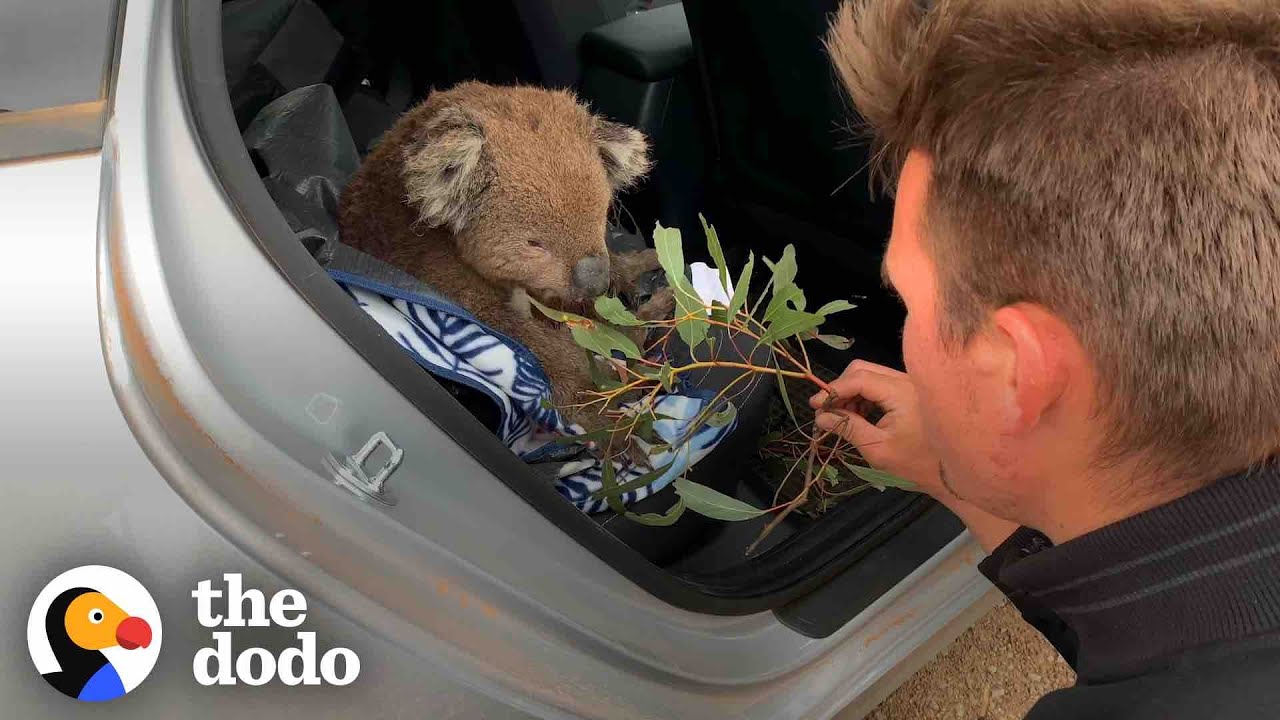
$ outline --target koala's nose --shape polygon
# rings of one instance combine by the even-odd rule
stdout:
[[[607,256],[586,256],[576,262],[572,271],[572,282],[575,287],[589,297],[599,296],[607,292],[610,278],[609,260]]]

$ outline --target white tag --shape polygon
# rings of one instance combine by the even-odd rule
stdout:
[[[691,282],[695,291],[704,304],[710,306],[714,301],[725,307],[729,306],[732,290],[721,285],[719,271],[702,262],[695,262],[690,265]]]

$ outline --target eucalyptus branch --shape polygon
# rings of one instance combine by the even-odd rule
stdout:
[[[815,433],[812,422],[797,421],[785,380],[801,381],[834,397],[829,384],[815,373],[805,342],[816,340],[846,350],[851,340],[818,332],[826,317],[855,307],[839,299],[811,312],[795,280],[798,273],[794,248],[788,245],[777,262],[761,257],[770,274],[762,292],[752,300],[748,296],[755,264],[752,253],[733,283],[715,229],[703,220],[708,249],[730,302],[705,302],[687,275],[679,230],[656,227],[653,241],[676,305],[671,317],[641,320],[616,297],[597,298],[594,317],[584,317],[533,303],[547,317],[567,325],[578,345],[619,365],[616,377],[594,377],[597,387],[571,406],[578,410],[593,409],[613,422],[602,445],[603,487],[597,495],[608,499],[611,508],[634,521],[654,525],[671,525],[687,509],[720,520],[742,521],[773,513],[748,553],[792,513],[815,498],[823,509],[829,501],[875,487],[910,488],[907,482],[865,466],[855,448],[840,437],[839,428]],[[619,486],[612,461],[629,450],[635,437],[650,447],[681,447],[703,428],[725,426],[736,418],[735,391],[742,382],[771,376],[778,380],[781,398],[795,426],[765,444],[760,455],[789,465],[777,487],[773,507],[763,510],[683,478],[676,481],[678,501],[667,513],[636,515],[621,505],[621,494],[653,482],[664,467]],[[739,371],[700,410],[677,440],[664,444],[653,430],[661,394],[676,392],[691,373],[715,369]],[[674,335],[688,347],[690,355],[706,344],[710,357],[672,365],[667,351]],[[715,348],[711,329],[721,331],[737,357],[724,357],[723,347]],[[642,348],[629,333],[653,335],[654,339]],[[799,489],[788,498],[783,493],[799,472]],[[756,345],[746,354],[734,339],[747,338]],[[756,362],[756,350],[767,349],[767,361]]]

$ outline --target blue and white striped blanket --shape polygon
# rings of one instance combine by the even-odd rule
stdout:
[[[550,404],[550,384],[537,358],[522,344],[482,324],[465,309],[438,295],[413,292],[333,268],[328,272],[370,317],[399,342],[417,363],[433,374],[473,388],[488,396],[499,409],[500,421],[497,433],[500,440],[526,462],[558,462],[556,490],[584,512],[593,513],[608,509],[607,500],[590,497],[603,487],[600,461],[583,452],[581,445],[565,444],[562,438],[584,434],[582,427],[567,422]],[[659,418],[652,427],[663,444],[654,448],[636,439],[647,456],[647,465],[627,458],[614,462],[619,485],[659,468],[667,468],[651,485],[623,494],[622,501],[627,505],[661,490],[708,453],[736,426],[736,420],[721,427],[704,426],[686,440],[690,424],[710,402],[709,395],[684,385],[676,393],[660,395],[653,409]]]

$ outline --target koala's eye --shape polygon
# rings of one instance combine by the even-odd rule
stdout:
[[[104,619],[104,614],[102,610],[95,608],[89,612],[89,619],[92,624],[100,624]]]
[[[528,240],[527,243],[530,247],[538,249],[545,249],[544,245],[540,241],[536,240]]]

